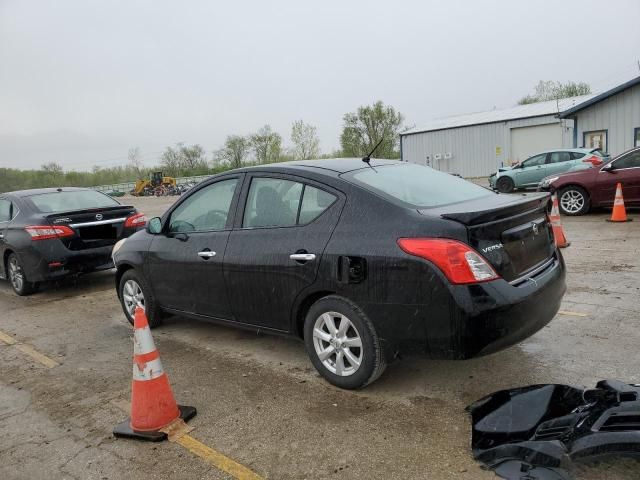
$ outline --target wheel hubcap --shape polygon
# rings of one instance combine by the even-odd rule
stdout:
[[[140,307],[145,311],[145,302],[144,295],[140,286],[135,280],[127,280],[124,285],[123,290],[123,298],[126,310],[130,317],[134,318],[136,308]]]
[[[318,317],[314,325],[313,334],[313,342],[316,354],[326,369],[339,376],[350,376],[357,372],[362,362],[363,356],[362,340],[357,330],[351,321],[345,316],[336,312],[327,312]]]
[[[24,284],[25,279],[21,268],[16,258],[13,258],[9,263],[9,277],[11,282],[14,289],[20,291]]]
[[[580,211],[583,207],[585,202],[584,196],[580,192],[573,190],[568,190],[562,194],[560,201],[562,207],[565,212],[572,213],[576,213]]]

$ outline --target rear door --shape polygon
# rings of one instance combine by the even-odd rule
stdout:
[[[7,228],[13,216],[13,209],[12,202],[7,198],[3,196],[0,196],[0,278],[6,278],[5,266],[3,261],[6,248],[6,236]]]
[[[548,162],[546,168],[545,176],[549,176],[563,173],[569,170],[574,164],[575,159],[571,152],[563,151],[557,151],[555,152],[550,152],[548,156]]]
[[[612,206],[615,198],[615,194],[617,183],[620,182],[623,187],[623,195],[626,204],[640,204],[640,150],[636,150],[628,153],[619,157],[612,162],[614,168],[608,171],[600,169],[596,179],[595,194],[595,198],[598,203],[605,206]]]
[[[235,318],[240,322],[285,331],[289,329],[290,314],[294,299],[307,286],[313,283],[326,245],[338,221],[344,200],[343,194],[327,186],[294,176],[255,173],[248,178],[239,210],[243,213],[236,221],[236,229],[231,233],[224,261],[225,267],[225,277]]]
[[[179,311],[224,319],[232,318],[223,274],[222,263],[226,249],[242,177],[238,175],[224,178],[200,188],[185,198],[173,208],[165,221],[163,233],[154,237],[147,256],[146,271],[156,298],[161,306]]]
[[[546,160],[548,154],[545,153],[536,155],[524,161],[521,166],[515,169],[515,180],[516,187],[535,186],[546,176],[547,169]]]

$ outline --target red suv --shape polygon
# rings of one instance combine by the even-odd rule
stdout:
[[[538,190],[557,192],[561,213],[568,215],[582,215],[586,213],[593,207],[613,207],[617,183],[622,183],[625,206],[640,206],[640,146],[624,153],[602,166],[567,173],[543,179],[539,185]]]

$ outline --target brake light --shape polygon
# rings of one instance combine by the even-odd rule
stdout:
[[[146,225],[146,218],[144,214],[143,213],[139,213],[128,217],[124,224],[124,227],[127,228],[141,227]]]
[[[594,166],[598,166],[603,164],[604,163],[602,159],[599,157],[594,155],[584,160],[581,162],[586,163],[590,163]]]
[[[499,276],[483,257],[468,245],[457,240],[434,238],[399,238],[398,244],[402,250],[409,254],[425,259],[435,264],[445,275],[452,284],[467,284],[485,282],[499,278]]]
[[[24,228],[30,236],[32,241],[52,239],[72,236],[76,234],[70,227],[61,225],[59,226],[28,226]]]

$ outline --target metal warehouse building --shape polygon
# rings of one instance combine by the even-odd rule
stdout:
[[[538,152],[558,148],[572,148],[586,146],[598,146],[614,156],[631,147],[637,141],[640,128],[640,77],[601,94],[595,94],[524,105],[502,110],[495,110],[452,117],[436,120],[427,125],[404,132],[400,136],[401,160],[430,166],[439,170],[460,174],[465,177],[486,177],[499,167],[521,161]],[[631,124],[636,125],[628,133]]]

